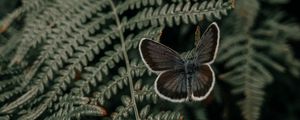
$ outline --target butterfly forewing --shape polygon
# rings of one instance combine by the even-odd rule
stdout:
[[[170,71],[165,71],[160,74],[157,78],[154,85],[155,89],[159,96],[170,101],[175,102],[182,102],[186,100],[188,95],[187,90],[187,86],[184,74],[184,71],[180,70],[168,70]]]
[[[210,63],[209,64],[213,62],[216,56],[217,51],[219,42],[219,33],[220,35],[219,29],[216,23],[212,23],[207,29],[202,36],[200,40],[196,46],[196,58],[195,62],[200,63],[198,64],[208,63]]]
[[[167,70],[171,70],[176,69],[182,67],[184,62],[183,61],[180,57],[179,54],[170,48],[162,44],[156,42],[152,40],[147,39],[143,39],[140,43],[139,49],[140,47],[140,53],[142,57],[145,64],[146,64],[148,68],[155,72],[159,72]]]
[[[194,72],[195,77],[191,80],[192,87],[191,87],[193,94],[192,98],[199,101],[205,99],[210,93],[213,88],[215,80],[214,73],[210,66],[211,65],[202,65],[196,68],[197,69],[195,73]]]

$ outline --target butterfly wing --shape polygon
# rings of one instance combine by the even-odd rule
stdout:
[[[188,95],[187,90],[187,86],[183,70],[168,70],[170,71],[165,71],[159,74],[154,84],[154,87],[157,94],[161,97],[172,102],[182,102],[186,100]]]
[[[216,56],[219,43],[220,32],[217,24],[215,22],[211,24],[203,34],[200,40],[196,46],[196,56],[197,54],[196,60],[195,58],[196,63],[202,63],[200,64],[207,63],[211,64],[214,60]]]
[[[170,48],[164,45],[149,39],[142,39],[139,46],[139,50],[143,60],[147,67],[151,70],[155,72],[161,72],[167,70],[171,70],[176,69],[183,66],[184,62],[180,57],[178,53]]]
[[[209,95],[213,88],[215,83],[215,76],[213,71],[210,66],[211,65],[206,64],[198,67],[195,73],[195,77],[191,80],[191,88],[193,93],[192,95],[192,99],[198,101],[200,101],[204,99]]]

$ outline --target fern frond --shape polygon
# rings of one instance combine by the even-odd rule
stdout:
[[[265,92],[261,89],[265,86],[264,84],[266,83],[260,82],[264,80],[263,79],[255,78],[246,78],[245,89],[245,94],[246,98],[242,101],[242,103],[241,107],[243,111],[242,114],[244,115],[245,119],[250,120],[255,120],[259,118],[260,114],[260,107],[262,104],[264,100],[264,98]]]
[[[22,37],[23,39],[20,45],[17,50],[15,55],[11,62],[11,65],[22,60],[31,47],[35,47],[39,42],[40,44],[43,38],[45,41],[46,35],[47,31],[48,33],[51,32],[52,25],[48,25],[53,23],[51,23],[52,19],[51,18],[61,17],[63,18],[64,17],[59,14],[61,12],[56,8],[63,8],[65,9],[61,9],[66,11],[69,9],[67,8],[73,5],[68,5],[72,2],[65,2],[66,5],[62,4],[55,5],[50,4],[46,6],[48,7],[40,14],[36,14],[35,16],[29,16],[27,19],[28,22],[24,28],[23,34]],[[44,11],[44,15],[43,13]]]
[[[24,5],[23,4],[22,9],[27,10],[23,12],[30,12],[35,10],[38,11],[40,9],[44,9],[42,8],[46,6],[45,5],[49,2],[51,1],[37,0],[24,0],[22,1]]]
[[[68,75],[68,73],[74,73],[75,68],[80,71],[81,71],[82,67],[82,65],[86,66],[88,61],[91,61],[94,55],[94,52],[99,53],[100,50],[103,49],[106,44],[108,45],[111,44],[111,39],[114,38],[115,38],[117,29],[113,27],[111,31],[107,31],[105,34],[101,35],[101,34],[96,36],[87,38],[88,40],[85,45],[86,46],[79,46],[73,51],[77,51],[76,52],[75,54],[74,52],[70,59],[67,60],[66,63],[70,63],[71,64],[68,68],[67,66],[67,70],[62,70],[63,73],[66,75]],[[62,57],[59,57],[60,56],[59,54],[63,54],[61,56],[62,56],[64,55],[65,51],[60,51],[63,53],[58,53],[57,57],[48,62],[47,62],[49,67],[46,67],[45,69],[46,71],[39,74],[47,74],[45,75],[39,75],[44,77],[43,78],[39,78],[37,81],[45,80],[47,81],[48,77],[52,79],[53,75],[48,73],[54,70],[55,71],[59,68],[55,66],[61,66],[62,64]],[[74,75],[76,74],[72,74],[71,78],[72,78],[76,77]],[[64,78],[67,76],[61,75],[65,77],[62,78]],[[69,48],[68,46],[67,50]],[[63,71],[67,71],[65,72],[63,72]],[[36,82],[39,83],[41,82]]]
[[[87,24],[87,26],[83,26],[83,29],[79,31],[79,34],[77,34],[72,38],[66,39],[71,42],[67,42],[63,47],[63,48],[58,50],[58,53],[55,53],[55,58],[52,58],[45,60],[45,63],[49,66],[47,66],[42,69],[45,72],[41,72],[37,75],[40,76],[46,76],[42,74],[46,74],[52,71],[53,70],[55,71],[62,66],[63,63],[62,62],[67,60],[69,58],[66,58],[67,55],[71,55],[71,57],[74,53],[74,49],[73,51],[72,46],[79,46],[78,43],[82,43],[84,38],[84,36],[88,36],[89,32],[92,28],[92,30],[98,28],[94,26],[98,26],[100,23],[103,24],[105,23],[101,23],[102,20],[105,19],[105,16],[102,16],[102,18],[94,22]],[[43,52],[42,50],[42,56],[39,57],[41,61],[42,61],[53,54],[51,50],[55,50],[53,49],[57,46],[53,46],[53,43],[50,44],[50,46],[46,46],[44,50]],[[99,49],[96,45],[96,47],[90,49],[93,49],[94,54],[98,54],[99,53]],[[102,48],[103,49],[102,45],[103,46],[105,46],[105,44],[98,41],[101,49]],[[53,78],[53,74],[49,74],[45,77]],[[88,52],[90,57],[89,57],[90,59],[93,55],[92,56],[91,52]],[[111,41],[107,40],[103,40],[106,41],[109,45]],[[92,46],[91,43],[87,43],[88,46]],[[92,39],[96,41],[96,39],[94,38],[89,38],[87,39]],[[35,68],[37,69],[39,65],[38,64]],[[41,64],[41,62],[36,63],[39,64]],[[45,78],[39,78],[42,79],[47,79]],[[85,48],[80,48],[83,49],[87,49]],[[49,51],[50,48],[50,53]]]
[[[47,109],[51,100],[52,99],[46,99],[45,102],[44,102],[31,110],[27,110],[26,112],[27,113],[21,116],[20,117],[19,119],[29,120],[36,119]]]
[[[4,79],[0,81],[0,91],[3,92],[1,91],[5,90],[5,88],[10,86],[17,85],[22,81],[22,77],[25,77],[23,75],[20,75],[16,76],[10,79]]]
[[[159,113],[155,114],[150,114],[147,118],[147,120],[158,120],[156,119],[163,120],[169,120],[176,119],[174,120],[183,119],[181,114],[177,112],[165,111],[160,111]]]
[[[296,23],[280,23],[280,21],[284,18],[281,14],[274,16],[272,16],[272,19],[265,22],[264,23],[264,27],[255,31],[255,35],[263,36],[270,39],[271,39],[277,42],[266,42],[265,47],[267,43],[271,49],[269,52],[269,54],[282,61],[280,61],[284,66],[290,68],[288,69],[284,69],[296,77],[299,77],[300,73],[300,62],[296,57],[295,59],[294,54],[288,42],[292,40],[298,40],[300,37],[298,34],[293,34],[299,32],[300,32],[300,27],[296,25],[294,24]],[[275,56],[279,54],[283,55],[279,57]],[[280,69],[279,65],[277,69]],[[262,59],[262,61],[266,61],[264,60]],[[274,63],[269,63],[272,64]]]
[[[79,50],[78,52],[74,54],[74,58],[68,60],[68,63],[73,63],[67,67],[66,68],[65,70],[60,70],[61,75],[55,80],[53,81],[57,81],[57,84],[55,85],[66,85],[63,83],[70,83],[70,80],[75,77],[75,69],[81,71],[82,67],[82,65],[86,65],[88,60],[88,58],[86,58],[87,54],[93,55],[94,54],[90,54],[95,48],[98,49],[99,49],[98,45],[105,45],[105,41],[108,45],[109,44],[111,43],[109,37],[110,39],[110,34],[107,35],[108,38],[104,37],[103,36],[101,40],[92,39],[94,40],[93,44],[92,42],[88,43],[88,47],[80,47],[76,48]],[[57,59],[48,62],[49,67],[44,68],[42,73],[39,75],[37,76],[40,77],[36,80],[35,81],[34,86],[31,86],[31,90],[34,89],[38,88],[40,92],[41,91],[44,91],[44,84],[46,84],[48,80],[53,78],[53,71],[57,71],[57,69],[59,67],[55,67],[60,65],[62,61],[61,58],[55,58]],[[110,33],[113,34],[113,32]],[[53,87],[58,87],[56,86],[55,86]]]
[[[239,42],[235,43],[235,47],[236,45],[240,46],[239,49],[232,49],[232,47],[225,48],[221,46],[221,51],[225,51],[225,53],[220,55],[220,61],[226,61],[225,66],[227,68],[234,69],[222,75],[225,80],[231,84],[237,86],[231,93],[238,94],[244,92],[245,98],[240,104],[243,111],[244,117],[248,120],[254,120],[259,118],[260,112],[260,107],[263,103],[264,95],[265,94],[263,89],[265,85],[269,84],[273,80],[273,76],[270,72],[268,68],[276,70],[279,72],[284,72],[285,68],[280,64],[274,60],[269,57],[266,53],[259,52],[254,49],[261,47],[256,45],[252,43],[257,42],[265,41],[251,37],[244,34],[244,38],[239,37],[235,37],[225,38],[223,45],[227,45],[227,41],[231,42],[228,43],[234,45],[231,40],[233,38],[239,38]],[[267,42],[272,42],[271,40]]]
[[[28,81],[23,80],[24,76],[24,74],[19,74],[21,75],[16,75],[13,77],[12,78],[0,81],[0,102],[8,101],[9,100],[13,98],[14,97],[16,97],[16,95],[19,95],[24,92],[23,91],[26,86],[27,85],[28,85],[30,81],[26,80]],[[13,86],[15,87],[12,87]]]
[[[85,70],[86,72],[83,73],[82,78],[84,80],[79,80],[79,81],[75,83],[77,87],[72,90],[73,92],[74,93],[79,94],[83,94],[83,91],[86,95],[87,94],[90,92],[90,85],[94,85],[96,82],[96,81],[100,82],[103,80],[103,76],[108,74],[109,69],[113,68],[117,62],[118,64],[118,62],[123,59],[122,52],[120,46],[115,45],[114,47],[114,51],[107,51],[105,52],[105,56],[101,57],[100,62],[94,67],[86,67]],[[142,37],[143,36],[156,36],[161,30],[161,28],[153,28],[142,32],[134,37],[131,36],[133,35],[129,35],[126,39],[126,45],[128,50],[133,49],[131,48],[136,48],[139,42],[139,41]]]
[[[128,117],[129,115],[129,113],[133,112],[133,104],[130,98],[131,97],[126,96],[122,96],[122,98],[121,99],[124,106],[120,106],[116,109],[115,113],[113,113],[111,117],[112,117],[113,120],[121,120]]]
[[[87,104],[89,102],[89,98],[85,97],[73,96],[69,95],[65,95],[65,96],[60,97],[58,101],[59,101],[58,103],[54,105],[54,110],[56,110],[61,107],[67,106],[80,105]]]
[[[162,4],[162,0],[142,0],[144,1],[136,0],[133,0],[129,1],[127,3],[127,1],[122,4],[121,4],[116,7],[118,14],[121,14],[125,12],[126,10],[131,9],[131,10],[136,9],[147,6],[148,5],[153,6],[157,5],[160,6]]]
[[[61,75],[62,76],[57,78],[53,81],[58,81],[53,85],[52,89],[53,88],[52,90],[48,91],[47,96],[49,97],[45,100],[44,100],[43,104],[39,104],[44,107],[45,107],[44,104],[50,104],[50,105],[46,107],[52,106],[51,105],[52,102],[54,102],[57,96],[56,95],[60,93],[64,90],[66,89],[66,85],[69,84],[71,79],[74,79],[75,75],[75,69],[80,70],[82,69],[82,65],[87,65],[88,58],[85,57],[87,53],[78,52],[78,54],[75,53],[74,56],[77,56],[77,58],[72,59],[71,58],[69,63],[73,63],[67,67],[66,66],[67,70],[60,70]],[[37,116],[41,114],[40,112],[36,112],[41,110],[42,109],[38,109],[33,113],[38,113]],[[93,50],[92,47],[90,48],[88,48],[88,50],[92,51]],[[97,46],[97,44],[91,44],[91,46]],[[41,88],[40,86],[36,86],[36,88]],[[100,42],[100,40],[96,41],[99,42]],[[82,49],[82,50],[86,50],[87,49]],[[34,89],[35,87],[31,88]],[[92,55],[94,54],[89,54]],[[104,37],[103,39],[105,39]],[[89,60],[91,60],[90,58]],[[81,56],[83,57],[80,57]],[[83,58],[85,59],[82,59]],[[48,77],[47,78],[48,80]]]
[[[90,93],[89,83],[91,85],[96,84],[97,79],[100,82],[104,79],[101,77],[108,74],[108,70],[109,68],[113,68],[115,65],[117,63],[122,59],[121,50],[118,48],[121,47],[116,45],[114,48],[117,50],[113,51],[108,51],[104,54],[107,54],[99,60],[102,61],[96,66],[98,67],[86,67],[85,69],[88,73],[83,74],[82,78],[86,80],[80,80],[74,84],[80,88],[77,88],[73,89],[73,93],[80,94],[82,94],[82,96],[84,92],[86,94]],[[87,80],[89,81],[84,81]]]
[[[0,81],[1,85],[0,88],[0,92],[3,92],[9,85],[13,85],[18,83],[18,82],[21,80],[17,78],[14,78],[6,80],[2,80]]]
[[[13,97],[13,96],[18,94],[21,93],[24,87],[25,86],[19,86],[15,85],[16,87],[12,89],[5,89],[8,91],[1,91],[0,98],[0,102],[3,102]]]
[[[103,116],[107,113],[106,112],[102,107],[91,105],[81,105],[83,106],[76,107],[72,109],[69,109],[71,110],[66,112],[66,113],[59,116],[51,117],[52,118],[47,118],[47,120],[51,120],[64,119],[70,119],[75,118],[73,117],[80,118],[82,116]]]
[[[150,101],[154,103],[157,103],[158,97],[154,90],[153,86],[146,85],[142,86],[141,80],[140,80],[136,82],[135,85],[135,99],[141,102],[142,101],[146,100],[145,99]]]
[[[27,22],[28,27],[25,26],[25,28],[23,36],[24,39],[20,47],[19,46],[15,56],[15,57],[12,62],[12,65],[15,61],[19,61],[22,60],[24,56],[31,47],[35,47],[36,45],[37,44],[42,42],[42,40],[46,40],[47,34],[52,34],[47,42],[52,45],[56,45],[56,43],[61,41],[66,33],[70,32],[70,28],[71,30],[74,25],[80,24],[84,24],[85,20],[91,18],[93,14],[99,11],[105,7],[105,1],[89,2],[91,1],[82,1],[75,0],[71,1],[59,1],[51,4],[44,12],[39,14],[30,19],[28,24]],[[71,20],[68,24],[64,23],[65,20]],[[55,39],[60,38],[62,39],[57,40]],[[79,9],[79,8],[85,8],[80,10]],[[65,33],[61,33],[62,30]],[[82,7],[84,6],[89,6],[87,7]],[[50,39],[53,38],[54,36],[54,39]],[[89,14],[91,15],[86,15]],[[38,26],[36,25],[39,24]],[[37,27],[39,28],[34,28]],[[37,31],[32,31],[35,30]]]
[[[46,6],[44,5],[48,3],[48,1],[40,0],[34,0],[30,2],[23,1],[24,5],[25,6],[20,7],[15,10],[10,14],[5,17],[3,21],[0,25],[0,33],[2,33],[6,31],[6,30],[15,19],[23,15],[24,13],[29,12],[33,10],[37,10],[38,11],[44,8]]]
[[[4,115],[6,116],[0,116],[0,119],[3,120],[10,120],[10,116],[8,115]]]
[[[141,119],[146,119],[147,115],[148,116],[150,109],[150,105],[147,105],[140,110],[140,115]]]
[[[289,36],[289,34],[283,32],[289,31],[284,24],[281,27],[276,18],[267,20],[268,21],[259,20],[263,22],[256,23],[256,18],[259,13],[260,8],[259,6],[259,2],[254,0],[249,2],[241,1],[237,1],[237,6],[234,12],[234,17],[228,19],[230,26],[234,30],[229,30],[225,36],[220,47],[220,53],[217,62],[223,62],[228,71],[219,77],[235,87],[232,91],[233,95],[244,93],[245,98],[241,100],[240,105],[243,117],[247,120],[255,120],[259,119],[261,107],[263,105],[265,92],[264,87],[272,82],[274,78],[274,73],[278,73],[283,74],[290,70],[290,68],[294,68],[295,74],[297,74],[297,63],[290,53],[291,52],[283,52],[286,47],[284,40],[289,37],[298,37],[294,35]],[[281,61],[289,55],[290,60],[294,59],[293,62]],[[292,63],[296,65],[288,65],[285,63]],[[298,28],[290,26],[296,30]],[[280,58],[276,57],[280,56]]]
[[[20,37],[21,32],[20,31],[13,28],[12,28],[8,30],[7,33],[8,34],[15,34],[10,38],[4,38],[9,40],[8,41],[4,43],[6,44],[0,47],[1,56],[6,56],[6,60],[7,59],[9,58],[9,62],[10,61],[10,57],[7,56],[12,56],[9,54],[13,53],[13,52],[16,48],[21,42],[21,35]],[[8,63],[4,64],[2,64],[2,68],[5,64],[5,66],[8,66]],[[3,41],[2,38],[1,41]]]
[[[24,68],[20,66],[15,66],[17,67],[11,67],[7,69],[0,71],[0,77],[3,78],[8,76],[12,76],[20,74],[23,69],[24,71]],[[0,79],[1,82],[3,80],[1,79]]]
[[[98,101],[101,105],[103,105],[105,101],[105,99],[110,99],[112,95],[112,94],[116,94],[118,89],[123,89],[123,87],[128,85],[128,74],[130,73],[134,76],[135,74],[137,78],[137,71],[139,71],[138,73],[139,76],[144,75],[142,74],[146,72],[140,72],[143,71],[139,69],[135,69],[130,72],[127,72],[124,67],[120,67],[118,71],[119,75],[116,75],[113,77],[113,81],[109,81],[106,85],[98,87],[99,88],[99,92],[95,92],[94,95],[94,96]]]
[[[26,102],[30,99],[37,93],[38,89],[31,89],[30,91],[26,92],[27,93],[23,95],[16,100],[7,105],[3,106],[0,110],[0,111],[4,113],[6,112],[10,112],[10,111],[15,109],[16,108],[20,106]]]
[[[227,15],[227,11],[231,9],[232,9],[229,2],[223,2],[222,0],[218,0],[218,1],[203,2],[200,4],[196,3],[194,4],[189,3],[171,4],[167,4],[161,7],[157,8],[146,8],[126,23],[126,28],[135,29],[133,28],[138,28],[140,29],[149,25],[153,26],[164,25],[172,26],[174,25],[178,25],[181,23],[186,23],[184,24],[191,23],[195,24],[200,21],[201,21],[205,18],[209,20],[213,20],[214,18],[221,19],[221,15]]]
[[[80,97],[67,95],[59,98],[59,102],[55,105],[54,106],[54,110],[56,110],[52,115],[45,119],[51,120],[62,119],[70,119],[73,117],[78,117],[87,115],[92,116],[102,116],[107,114],[105,109],[101,107],[93,105],[89,105],[88,102],[90,101],[89,98],[85,97]]]
[[[47,34],[59,34],[59,36],[51,36],[56,38],[52,40],[49,40],[50,44],[55,45],[55,41],[56,42],[61,40],[55,40],[55,39],[64,37],[65,33],[59,33],[62,32],[69,32],[74,25],[80,25],[85,23],[87,19],[91,18],[93,14],[97,13],[98,15],[102,17],[101,10],[108,5],[108,1],[81,1],[76,0],[72,1],[57,1],[57,3],[53,3],[48,7],[44,11],[44,12],[37,15],[30,19],[33,20],[27,20],[31,23],[27,23],[28,27],[25,26],[24,39],[21,45],[18,49],[14,59],[11,64],[17,61],[21,61],[26,53],[30,48],[35,46],[47,37]],[[126,11],[129,7],[134,8],[135,5],[138,5],[142,2],[138,1],[133,1],[129,2],[125,2],[128,4],[123,4],[117,7],[118,12]],[[152,2],[143,2],[143,5],[153,4],[158,2]],[[61,21],[65,20],[72,20],[67,24]],[[98,20],[104,24],[106,17],[102,18],[103,20]],[[51,22],[48,24],[40,24],[43,23],[47,23],[47,20]],[[111,14],[105,14],[105,16],[111,16]],[[95,31],[95,29],[89,29],[89,31]],[[80,8],[84,8],[85,9],[77,10]],[[37,23],[40,26],[36,26]],[[31,31],[35,29],[37,31]],[[140,7],[139,5],[135,7]],[[59,8],[59,11],[56,9]],[[39,28],[32,28],[37,27]],[[98,26],[100,25],[95,25]]]
[[[283,66],[267,57],[264,56],[264,55],[257,53],[259,54],[257,54],[254,56],[257,61],[260,61],[264,64],[269,66],[270,67],[271,67],[280,72],[284,72],[285,70],[284,66]]]
[[[116,94],[117,92],[118,86],[121,90],[122,89],[124,85],[128,85],[128,74],[125,72],[128,72],[124,69],[126,68],[120,68],[118,73],[121,75],[119,76],[114,76],[113,79],[115,81],[111,81],[105,86],[101,86],[99,87],[100,91],[99,92],[95,94],[95,98],[97,98],[99,103],[102,104],[104,104],[104,99],[107,98],[107,99],[111,98],[111,97],[112,94]]]

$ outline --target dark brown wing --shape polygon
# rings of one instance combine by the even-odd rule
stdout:
[[[214,86],[215,80],[215,76],[213,71],[210,66],[211,65],[201,65],[201,66],[197,68],[194,79],[191,80],[191,88],[193,93],[192,95],[192,99],[198,101],[200,101],[204,99],[209,95],[212,90]]]
[[[167,70],[172,70],[183,66],[184,62],[180,57],[179,54],[170,48],[164,45],[149,39],[142,39],[139,46],[140,53],[142,58],[144,62],[148,68],[155,72],[161,72]]]
[[[196,58],[195,60],[197,64],[209,63],[210,64],[213,62],[216,56],[219,43],[220,32],[217,24],[215,22],[210,25],[209,26],[203,34],[200,40],[196,46]]]
[[[172,102],[182,102],[186,100],[187,100],[188,93],[187,92],[187,82],[184,75],[184,71],[180,70],[169,70],[171,71],[166,71],[161,73],[157,78],[154,85],[155,90],[158,95],[163,98]]]

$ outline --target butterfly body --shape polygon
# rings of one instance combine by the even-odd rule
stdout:
[[[219,30],[217,25],[213,22],[208,28],[201,38],[199,44],[196,45],[195,51],[195,55],[190,59],[185,59],[181,58],[179,54],[175,51],[168,47],[164,45],[149,39],[143,39],[140,43],[139,48],[142,59],[147,67],[152,71],[159,74],[154,83],[154,87],[157,94],[161,97],[165,99],[173,102],[196,101],[200,101],[204,99],[209,95],[213,88],[215,83],[215,76],[213,71],[210,65],[215,59],[219,41]]]
[[[187,96],[187,101],[191,101],[192,99],[192,85],[191,85],[193,80],[195,77],[194,78],[196,66],[195,65],[192,61],[188,60],[187,60],[184,65],[184,72],[185,78],[184,80],[186,81],[187,89],[187,94],[188,98]],[[181,74],[183,74],[182,72]]]

